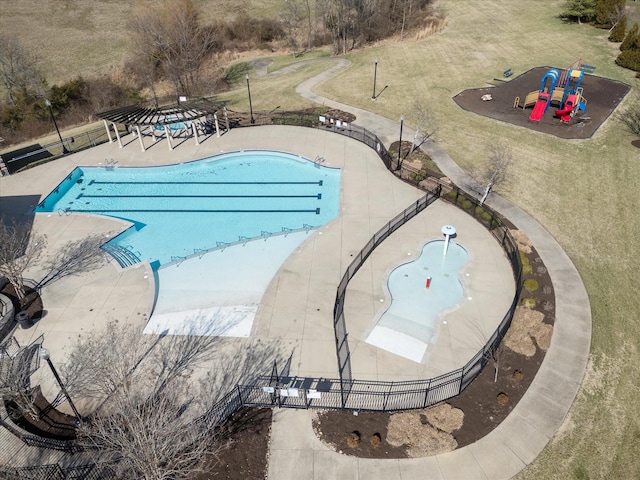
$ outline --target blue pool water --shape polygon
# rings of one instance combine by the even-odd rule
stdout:
[[[457,273],[468,261],[468,253],[463,247],[453,242],[449,244],[447,255],[443,257],[444,241],[433,241],[425,244],[419,257],[394,269],[389,275],[387,285],[392,298],[391,305],[377,324],[413,337],[428,344],[436,332],[436,321],[442,313],[460,303],[463,296],[463,287]],[[426,277],[431,277],[430,288],[426,288]]]
[[[246,151],[225,154],[185,164],[155,167],[78,167],[48,196],[36,208],[35,212],[82,212],[106,215],[131,221],[135,225],[108,243],[130,251],[141,260],[148,259],[156,268],[178,258],[247,239],[295,230],[317,228],[338,216],[340,170],[321,166],[297,156],[278,152]]]

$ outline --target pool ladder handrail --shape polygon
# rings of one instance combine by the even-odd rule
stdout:
[[[171,256],[171,264],[175,264],[177,268],[178,267],[187,259],[187,256]]]
[[[109,159],[105,159],[105,163],[104,165],[105,169],[110,170],[112,170],[117,166],[118,160],[114,160],[113,158]]]
[[[239,236],[237,241],[229,242],[216,241],[216,246],[208,249],[195,248],[192,254],[185,256],[172,256],[171,261],[161,266],[160,269],[175,264],[179,265],[184,261],[193,258],[197,256],[200,260],[207,253],[218,250],[222,252],[228,247],[241,244],[244,246],[251,241],[257,240],[261,238],[265,241],[272,236],[278,236],[282,235],[286,237],[290,233],[303,231],[308,234],[312,230],[318,228],[309,224],[303,224],[303,227],[295,229],[283,226],[280,233],[276,233],[265,231],[261,231],[261,234],[253,237]]]

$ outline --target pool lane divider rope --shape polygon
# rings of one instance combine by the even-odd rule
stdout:
[[[233,210],[201,209],[194,210],[186,209],[74,209],[69,211],[80,213],[100,213],[104,214],[115,213],[131,213],[135,212],[154,213],[154,212],[161,213],[311,213],[320,214],[320,208],[314,209],[292,210],[281,210],[277,209],[269,210]]]
[[[310,195],[91,195],[81,194],[76,197],[76,200],[84,198],[309,198],[322,199],[322,193]]]
[[[309,182],[311,181],[288,181],[266,182],[255,181],[247,182],[222,182],[200,181],[177,182],[165,181],[101,181],[91,180],[88,185],[122,185],[128,184],[141,185],[220,185],[316,185],[323,186],[323,180]]]

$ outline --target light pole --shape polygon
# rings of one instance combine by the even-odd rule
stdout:
[[[65,387],[59,375],[50,359],[50,354],[48,350],[41,347],[39,353],[40,358],[44,359],[48,364],[57,382],[70,405],[76,417],[76,419],[79,423],[81,421],[81,417]]]
[[[63,151],[63,155],[64,154],[70,153],[69,152],[64,144],[63,140],[60,133],[57,123],[53,114],[51,102],[47,99],[45,101],[45,105],[46,105],[49,111],[51,118],[53,122],[61,143]]]
[[[246,78],[248,93],[250,110],[250,114],[251,118],[250,122],[251,124],[255,124],[255,120],[253,115],[252,104],[250,88],[249,76],[250,75],[246,74]]]
[[[376,58],[374,62],[374,74],[373,89],[372,100],[375,100],[376,98],[376,85],[377,71],[378,59]]]
[[[404,117],[405,116],[401,115],[400,120],[400,134],[398,150],[398,164],[396,170],[400,170],[402,165],[401,150],[402,137],[403,127]]]

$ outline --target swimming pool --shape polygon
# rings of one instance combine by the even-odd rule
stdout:
[[[340,170],[318,165],[302,157],[275,151],[245,151],[224,154],[185,164],[153,167],[78,167],[36,207],[35,212],[75,212],[100,214],[131,221],[133,226],[104,246],[116,257],[125,257],[133,261],[149,260],[154,268],[232,244],[296,231],[317,228],[338,216],[340,177]]]
[[[414,260],[396,267],[388,276],[387,287],[391,297],[390,305],[380,318],[367,339],[368,343],[404,356],[417,362],[421,361],[429,345],[434,343],[438,335],[439,320],[443,314],[460,303],[463,298],[464,289],[457,272],[468,262],[468,252],[460,245],[453,242],[449,244],[446,256],[443,256],[444,241],[439,240],[426,243],[423,247],[420,256]],[[429,287],[425,286],[429,277]]]

